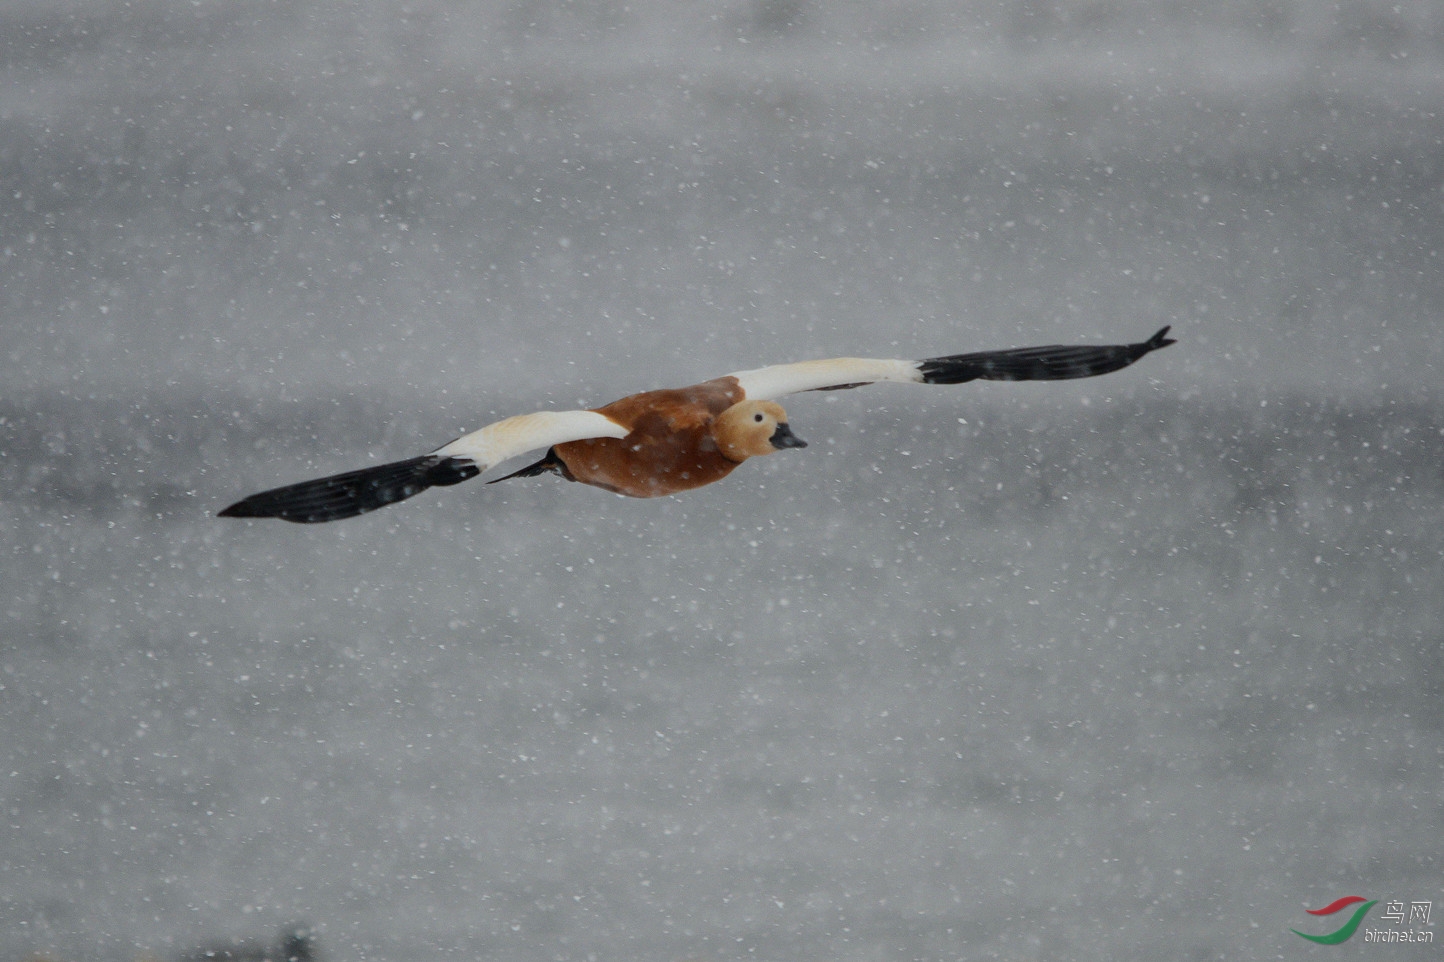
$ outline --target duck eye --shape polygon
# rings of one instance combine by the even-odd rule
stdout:
[[[754,421],[757,423],[761,423],[764,419],[764,415],[759,412],[754,414]]]

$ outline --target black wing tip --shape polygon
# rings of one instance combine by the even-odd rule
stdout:
[[[252,503],[249,497],[216,513],[217,518],[259,519],[273,518],[299,524],[327,522],[356,516],[375,509],[370,507],[344,510],[314,511],[302,514],[288,508],[260,503]]]
[[[346,519],[407,499],[431,487],[454,485],[480,474],[480,468],[468,459],[428,455],[262,491],[236,502],[217,513],[217,517],[236,518],[276,518],[295,523],[318,523]]]
[[[957,384],[979,379],[999,381],[1034,381],[1075,379],[1106,374],[1128,366],[1147,354],[1177,342],[1167,336],[1172,326],[1165,326],[1145,341],[1122,345],[1053,345],[971,353],[925,359],[916,363],[924,384]]]
[[[1157,350],[1171,345],[1177,343],[1177,339],[1168,338],[1167,335],[1172,326],[1167,324],[1142,344],[1149,351]]]
[[[375,507],[352,505],[336,507],[302,509],[277,501],[268,490],[241,500],[216,513],[217,518],[263,519],[273,518],[299,524],[328,522],[356,516],[371,511]]]

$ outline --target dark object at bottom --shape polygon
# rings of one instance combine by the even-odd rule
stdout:
[[[270,944],[254,941],[236,940],[216,943],[186,953],[179,957],[178,962],[320,962],[317,934],[314,928],[306,924],[295,924],[284,930],[276,943]]]

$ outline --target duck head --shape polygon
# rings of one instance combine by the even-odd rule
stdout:
[[[750,457],[766,455],[782,449],[807,447],[806,443],[791,431],[785,410],[775,402],[763,400],[748,400],[734,404],[718,417],[714,426],[714,435],[721,453],[730,460],[741,462]]]

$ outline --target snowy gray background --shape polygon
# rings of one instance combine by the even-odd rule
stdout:
[[[166,0],[8,0],[0,25],[0,959],[167,959],[217,937],[269,937],[294,918],[317,924],[329,960],[881,960],[1339,957],[1288,932],[1334,928],[1302,912],[1344,894],[1431,901],[1444,912],[1444,408],[1438,388],[1444,291],[1444,8],[1427,0],[981,0],[596,0]],[[550,478],[447,489],[351,522],[316,527],[216,521],[213,511],[257,488],[419,453],[494,418],[545,407],[586,405],[768,363],[845,354],[907,357],[1043,343],[1137,341],[1168,322],[1181,343],[1114,376],[1064,384],[871,389],[791,398],[793,427],[811,443],[675,500],[630,501]]]

